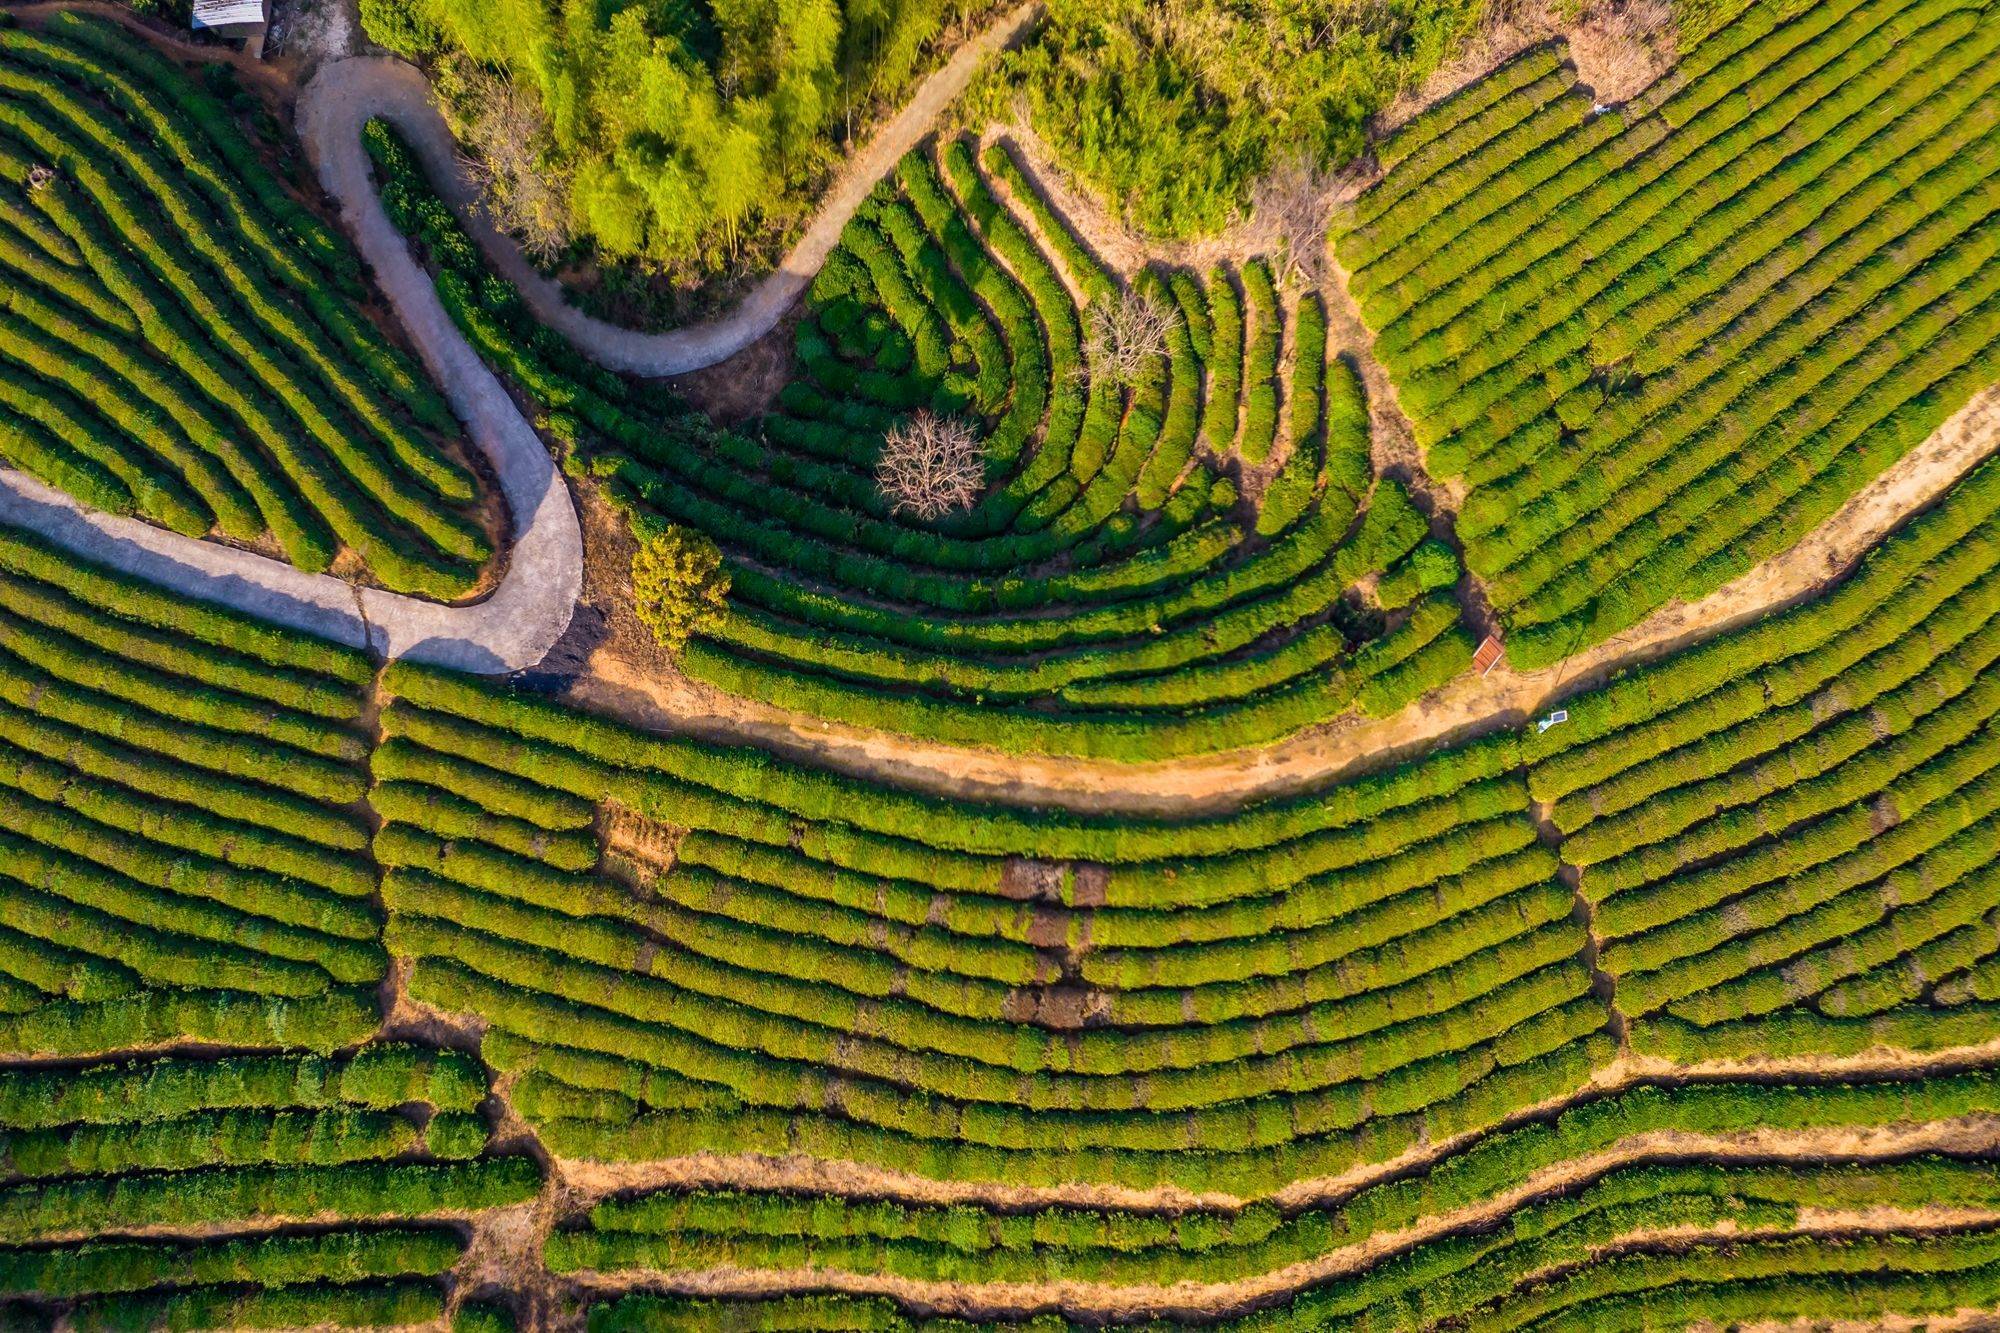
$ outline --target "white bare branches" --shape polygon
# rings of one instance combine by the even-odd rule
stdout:
[[[1087,309],[1086,362],[1089,374],[1100,375],[1115,383],[1129,386],[1136,383],[1150,364],[1166,354],[1168,336],[1175,316],[1144,294],[1127,289],[1114,300],[1100,299]]]
[[[529,254],[544,260],[553,258],[567,246],[571,234],[566,189],[559,173],[549,170],[543,151],[551,139],[548,118],[538,100],[516,84],[463,61],[442,70],[441,89],[448,103],[463,114],[456,128],[466,151],[460,156],[470,176],[480,187],[482,201],[499,227],[515,235]]]
[[[1322,169],[1305,153],[1287,158],[1254,185],[1252,219],[1267,237],[1276,259],[1278,280],[1285,285],[1319,286],[1326,277],[1326,238],[1336,201],[1338,182],[1334,174]]]
[[[973,424],[958,417],[940,417],[927,410],[921,410],[886,433],[877,471],[878,485],[895,512],[908,511],[929,522],[969,507],[985,486],[983,449]]]

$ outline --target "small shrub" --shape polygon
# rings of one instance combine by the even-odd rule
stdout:
[[[692,635],[714,627],[722,618],[731,581],[718,548],[710,539],[671,524],[662,532],[644,543],[633,558],[632,574],[636,614],[670,653],[678,653]]]

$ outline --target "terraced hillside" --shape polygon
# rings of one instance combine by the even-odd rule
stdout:
[[[70,493],[89,508],[137,515],[181,534],[271,544],[292,564],[316,573],[350,551],[382,587],[448,601],[472,591],[493,548],[451,415],[420,369],[359,312],[369,298],[354,252],[292,196],[265,164],[230,103],[105,20],[60,14],[33,28],[0,24],[0,266],[6,274],[0,320],[0,460]]]
[[[9,903],[0,1117],[5,1123],[4,1282],[25,1320],[71,1311],[79,1326],[237,1327],[325,1318],[414,1326],[498,1300],[530,1326],[918,1328],[944,1313],[984,1326],[1618,1327],[1683,1318],[1925,1314],[1994,1306],[2000,1099],[1990,961],[2000,955],[1985,725],[2000,466],[1990,462],[1821,600],[1572,700],[1568,728],[1500,736],[1290,801],[1197,820],[1110,819],[958,804],[619,724],[427,667],[388,669],[107,577],[16,538],[0,547],[12,690]],[[490,1144],[497,1123],[554,1155],[548,1174]],[[352,739],[379,706],[365,779]],[[111,669],[70,645],[116,645]]]
[[[919,801],[738,753],[639,735],[401,665],[388,674],[386,774],[421,761],[444,792],[477,792],[488,768],[504,775],[488,837],[445,800],[379,838],[392,948],[417,957],[410,990],[426,1003],[487,1016],[507,1066],[549,1082],[648,1089],[643,1097],[552,1096],[526,1111],[560,1153],[650,1158],[672,1149],[765,1150],[787,1144],[898,1171],[1052,1186],[1069,1180],[1258,1192],[1379,1158],[1572,1088],[1610,1052],[1553,856],[1537,846],[1522,775],[1502,773],[1499,750],[1449,756],[1324,798],[1190,826],[1056,818]],[[606,802],[612,858],[594,875],[594,844],[554,833]]]
[[[1757,4],[1691,51],[1670,74],[1623,108],[1597,109],[1558,49],[1538,48],[1427,114],[1382,147],[1386,175],[1356,203],[1337,248],[1433,473],[1461,480],[1466,495],[1457,520],[1467,559],[1509,629],[1510,658],[1521,667],[1551,663],[1629,626],[1670,599],[1693,600],[1792,544],[1995,378],[1995,105],[2000,24],[1986,3]]]
[[[446,306],[475,345],[543,406],[572,476],[591,479],[643,537],[673,523],[710,535],[726,554],[733,582],[727,619],[687,649],[685,670],[732,691],[822,717],[1009,750],[1129,757],[1211,750],[1267,741],[1356,708],[1385,714],[1463,668],[1472,653],[1452,591],[1458,564],[1400,484],[1374,478],[1367,406],[1353,365],[1328,353],[1325,306],[1319,293],[1280,293],[1264,263],[1201,274],[1147,270],[1128,293],[1047,208],[1000,145],[976,158],[962,141],[910,156],[861,212],[812,288],[796,333],[796,373],[771,412],[743,431],[720,430],[657,387],[611,377],[533,321],[518,295],[493,277],[391,129],[370,130],[392,217],[428,250]],[[921,411],[978,423],[990,485],[971,509],[928,523],[899,510],[875,477],[885,433]],[[1122,368],[1095,329],[1135,300],[1165,317],[1163,349]]]
[[[66,1056],[124,1044],[236,1039],[200,1025],[221,1021],[266,1034],[302,1023],[336,1036],[349,1028],[385,969],[372,875],[365,865],[369,826],[355,808],[366,792],[367,733],[358,725],[372,671],[364,658],[187,603],[75,562],[41,544],[0,533],[0,777],[7,799],[4,829],[6,1029],[21,1048]]]
[[[0,530],[0,1092],[0,1312],[12,1326],[92,1329],[435,1325],[441,1319],[474,1213],[528,1201],[541,1179],[531,1158],[488,1154],[487,1074],[475,1057],[382,1037],[377,990],[388,969],[366,812],[370,665],[359,656],[123,580]]]
[[[1287,796],[1148,816],[964,799],[668,724],[651,729],[512,684],[353,652],[119,575],[0,523],[0,1324],[38,1329],[412,1328],[430,1330],[1627,1329],[1790,1322],[1977,1328],[2000,1311],[2000,460],[1991,455],[1807,597],[1561,696],[1562,721],[1494,717],[1401,763],[1385,757]],[[1081,350],[1119,288],[997,149],[913,156],[857,219],[797,329],[798,375],[752,429],[718,430],[656,388],[601,374],[526,316],[384,130],[369,131],[397,219],[424,244],[456,323],[535,400],[570,461],[643,533],[671,520],[724,542],[739,582],[727,624],[688,653],[691,670],[745,689],[798,677],[796,707],[947,735],[983,715],[1014,749],[1205,748],[1396,700],[1465,658],[1455,560],[1399,486],[1375,476],[1354,363],[1324,354],[1329,306],[1276,288],[1267,267],[1141,275],[1135,294],[1170,312],[1167,352],[1124,383]],[[1704,116],[1792,106],[1784,163],[1809,162],[1844,129],[1799,100],[1821,66],[1983,98],[1982,10],[1838,3],[1783,12],[1756,5],[1693,50],[1646,106],[1588,116],[1553,53],[1525,55],[1392,139],[1372,225],[1427,236],[1506,196],[1450,174],[1540,136],[1649,134],[1665,178]],[[884,425],[922,406],[982,423],[995,485],[966,516],[929,527],[900,521],[869,487]],[[1920,412],[1884,389],[1858,399],[1918,431],[1984,363],[1946,355],[1984,262],[1968,249],[1932,324],[1898,325],[1910,357],[1938,375]],[[42,103],[12,92],[14,71],[115,47],[129,79],[180,80],[81,19],[1,32],[0,131]],[[84,243],[80,156],[0,217]],[[1799,495],[1839,496],[1906,437],[1868,433],[1845,445]],[[1868,269],[1898,301],[1947,261],[1901,239]],[[1898,212],[1882,201],[1840,231],[1796,220],[1825,253]],[[1185,593],[1185,623],[1089,635]],[[1732,456],[1818,439],[1782,413]],[[1355,275],[1373,303],[1405,260],[1389,245]],[[1006,623],[1080,637],[1032,648],[979,637]],[[1381,346],[1420,431],[1428,428],[1389,327]],[[1241,672],[1263,682],[1232,704],[1202,691]],[[106,116],[133,103],[94,84],[72,95]],[[1538,225],[1493,261],[1537,265]],[[1690,529],[1726,532],[1748,485]],[[1737,237],[1702,264],[1766,262]],[[1835,326],[1802,357],[1864,349]],[[1613,479],[1616,451],[1579,458],[1580,475]],[[1715,332],[1760,395],[1759,361]],[[245,200],[278,187],[243,158]],[[1480,481],[1459,516],[1479,546]]]
[[[0,1139],[8,1159],[0,1196],[0,1306],[15,1324],[46,1328],[58,1311],[78,1329],[373,1327],[440,1326],[445,1314],[449,1272],[465,1253],[464,1219],[478,1211],[521,1202],[537,1187],[537,1170],[528,1157],[480,1158],[488,1130],[475,1109],[487,1093],[482,1072],[467,1056],[377,1042],[338,1058],[288,1053],[129,1058],[80,1068],[0,1070]]]
[[[689,1185],[606,1201],[553,1234],[550,1266],[653,1290],[603,1306],[593,1327],[905,1327],[927,1312],[1062,1309],[1094,1320],[1246,1316],[1260,1326],[1635,1326],[1664,1318],[1935,1312],[1994,1304],[1991,966],[2000,949],[1989,811],[1991,638],[2000,466],[1989,463],[1825,599],[1568,702],[1572,722],[1540,736],[1506,735],[1292,803],[1189,824],[1063,818],[919,801],[735,753],[627,732],[431,672],[394,668],[377,775],[438,789],[383,833],[391,948],[414,955],[413,995],[491,1021],[482,1051],[508,1074],[515,1105],[558,1156],[635,1162],[713,1153]],[[799,1156],[860,1164],[834,1203]],[[1741,1062],[1818,1071],[1803,1082],[1736,1081]],[[482,792],[484,827],[442,792]]]
[[[1929,1154],[1882,1162],[1649,1163],[1642,1160],[1594,1172],[1580,1189],[1504,1211],[1481,1232],[1417,1241],[1388,1262],[1363,1267],[1255,1312],[1197,1325],[1228,1329],[1637,1328],[1787,1319],[1870,1321],[1992,1307],[2000,1243],[1982,1223],[1933,1225],[1916,1220],[1925,1207],[1990,1217],[1995,1201],[1990,1160]],[[866,1201],[840,1213],[796,1196],[715,1192],[643,1195],[599,1204],[584,1227],[552,1237],[554,1263],[608,1273],[707,1264],[892,1274],[894,1284],[950,1306],[963,1275],[1009,1274],[1022,1290],[1047,1290],[1060,1275],[1071,1289],[1117,1290],[1123,1274],[1188,1277],[1201,1286],[1118,1293],[1142,1309],[1151,1302],[1173,1314],[1112,1316],[1089,1326],[1161,1330],[1187,1327],[1186,1292],[1228,1290],[1229,1275],[1320,1255],[1322,1246],[1396,1231],[1422,1207],[1471,1198],[1433,1180],[1491,1168],[1499,1154],[1525,1146],[1512,1135],[1485,1141],[1426,1176],[1283,1218],[1270,1208],[1164,1216],[1057,1207],[1024,1212]],[[836,1292],[723,1299],[642,1291],[593,1307],[592,1330],[730,1327],[844,1329],[1063,1329],[1064,1319],[923,1318],[883,1296]],[[1637,1139],[1709,1114],[1708,1129],[1744,1124],[1757,1090],[1719,1083],[1696,1097],[1610,1099],[1568,1114],[1545,1136],[1573,1148],[1607,1141],[1598,1128],[1620,1120]],[[1913,1101],[1963,1105],[1964,1081],[1854,1084],[1837,1094],[1854,1108],[1836,1122],[1852,1127]],[[1785,1118],[1819,1119],[1807,1097],[1775,1097]],[[1873,1209],[1907,1213],[1908,1221],[1875,1228],[1854,1225]]]
[[[1991,464],[1936,510],[1876,551],[1860,574],[1819,604],[1631,679],[1577,710],[1594,738],[1533,768],[1529,786],[1560,832],[1563,859],[1579,869],[1599,949],[1638,1048],[1680,1058],[1976,1042],[2000,1026],[1994,982],[2000,888],[1994,866],[2000,754],[2000,529],[1993,524]]]

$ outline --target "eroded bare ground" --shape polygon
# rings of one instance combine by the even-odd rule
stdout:
[[[379,992],[384,1021],[376,1036],[381,1040],[404,1041],[477,1055],[488,1024],[475,1016],[441,1010],[410,997],[407,988],[412,962],[409,958],[393,958]]]
[[[795,306],[776,326],[724,362],[668,379],[669,387],[722,426],[734,427],[768,411],[794,374],[794,334],[803,309]]]

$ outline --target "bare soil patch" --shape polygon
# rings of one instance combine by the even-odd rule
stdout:
[[[770,410],[779,393],[794,376],[794,334],[803,309],[795,306],[775,327],[724,361],[671,378],[670,387],[722,426],[738,426]]]
[[[1599,105],[1618,105],[1642,91],[1669,70],[1678,54],[1678,39],[1669,0],[1590,0],[1568,14],[1560,0],[1513,0],[1489,7],[1487,23],[1455,60],[1439,68],[1422,86],[1399,99],[1377,118],[1377,134],[1388,135],[1420,112],[1472,84],[1522,51],[1551,41],[1563,40],[1581,81],[1592,90]]]

